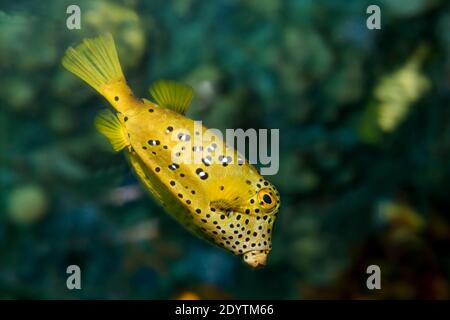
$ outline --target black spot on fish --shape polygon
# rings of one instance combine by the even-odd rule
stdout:
[[[154,109],[151,108],[147,110],[151,113],[154,112]]]
[[[181,141],[188,141],[190,140],[190,136],[187,134],[182,133],[178,134],[178,139]]]
[[[204,173],[206,173],[202,176],[200,178],[204,180],[208,179],[208,175],[205,171]]]
[[[212,158],[209,156],[204,157],[206,158],[202,158],[202,162],[207,166],[210,166],[212,162]]]
[[[197,170],[196,168],[196,173],[202,180],[206,180],[208,177],[208,176],[207,172],[203,171],[203,169],[199,168]]]
[[[114,98],[115,101],[118,101],[119,99],[118,95],[117,97],[116,95]]]
[[[179,168],[179,165],[174,163],[173,163],[167,167],[171,170],[175,170]]]
[[[232,162],[232,158],[229,156],[225,156],[227,157],[220,155],[218,158],[218,159],[222,164],[223,166],[227,166],[228,164]]]
[[[210,145],[207,149],[207,151],[212,152],[217,148],[217,144],[214,143]]]
[[[159,145],[160,143],[160,141],[158,140],[148,140],[148,144],[152,146]]]

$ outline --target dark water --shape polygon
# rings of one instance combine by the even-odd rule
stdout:
[[[234,0],[200,1],[196,0],[156,1],[125,0],[121,1],[75,1],[81,9],[81,30],[68,30],[66,8],[74,1],[0,1],[0,298],[131,298],[157,299],[185,297],[216,298],[449,298],[450,122],[450,8],[447,1],[377,1],[381,9],[381,30],[369,30],[366,25],[368,1],[320,1]],[[61,67],[60,60],[67,46],[108,31],[114,35],[128,81],[138,95],[148,97],[147,89],[151,82],[164,77],[192,84],[197,94],[187,115],[213,128],[280,129],[280,171],[270,178],[282,195],[282,206],[274,232],[273,247],[266,268],[251,271],[239,259],[192,236],[169,217],[142,191],[122,154],[115,154],[93,127],[93,116],[108,103]],[[366,267],[375,264],[381,268],[382,290],[366,289]],[[81,290],[66,289],[66,267],[77,264],[82,271]]]

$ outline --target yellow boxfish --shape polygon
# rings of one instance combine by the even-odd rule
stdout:
[[[115,111],[101,111],[95,121],[96,128],[110,141],[115,151],[125,150],[130,163],[142,183],[167,212],[196,235],[242,257],[246,264],[253,267],[264,266],[272,246],[271,242],[273,227],[280,204],[279,194],[272,184],[262,177],[255,168],[236,151],[225,144],[221,137],[194,121],[184,116],[193,97],[193,89],[187,85],[171,81],[159,80],[150,87],[150,93],[156,103],[136,97],[127,84],[121,68],[113,38],[110,33],[96,38],[86,39],[76,47],[67,49],[62,61],[63,66],[89,84],[110,102]]]

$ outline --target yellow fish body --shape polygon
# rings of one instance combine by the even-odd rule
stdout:
[[[68,49],[62,62],[64,66],[89,84],[107,99],[117,112],[101,112],[96,120],[96,128],[108,138],[116,151],[126,150],[130,163],[140,180],[153,196],[171,215],[195,234],[242,257],[247,264],[253,267],[265,265],[267,256],[271,249],[271,240],[274,222],[280,205],[279,194],[274,187],[259,174],[256,169],[234,150],[229,148],[218,135],[211,132],[205,127],[184,116],[193,95],[191,87],[169,81],[159,81],[152,86],[150,92],[157,103],[135,97],[131,90],[127,85],[121,69],[112,36],[108,35],[86,40],[77,47]]]

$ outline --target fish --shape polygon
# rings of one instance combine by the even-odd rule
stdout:
[[[62,59],[63,66],[88,84],[105,98],[113,108],[100,111],[95,119],[95,128],[107,138],[116,152],[124,152],[138,179],[165,211],[195,235],[242,258],[245,264],[253,268],[265,266],[272,247],[272,236],[274,224],[280,207],[280,194],[272,183],[259,174],[258,170],[233,148],[229,147],[218,134],[185,115],[194,96],[193,89],[188,85],[171,80],[159,80],[152,84],[149,89],[153,102],[145,98],[137,98],[128,85],[122,70],[112,34],[108,33],[92,38],[86,38],[77,46],[68,48]]]

